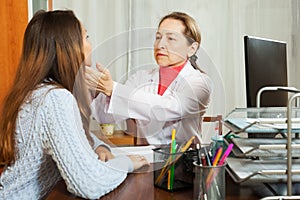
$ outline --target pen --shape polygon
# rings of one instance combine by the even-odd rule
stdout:
[[[225,160],[229,155],[234,145],[231,143],[230,143],[228,147],[224,153],[219,163],[220,166],[224,164]]]
[[[207,166],[207,162],[204,154],[203,152],[201,155],[201,161],[203,166]]]
[[[208,167],[209,166],[211,166],[211,163],[210,158],[207,152],[206,148],[204,148],[205,153],[207,160]]]
[[[200,144],[198,143],[196,144],[197,154],[197,164],[200,165],[201,164],[200,151]]]
[[[154,151],[161,149],[161,147],[157,147],[155,148],[151,149]]]

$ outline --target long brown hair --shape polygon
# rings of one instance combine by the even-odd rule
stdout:
[[[11,89],[4,102],[0,123],[0,165],[8,165],[15,161],[15,136],[16,122],[19,110],[26,97],[31,94],[33,90],[37,88],[40,83],[46,82],[46,84],[51,84],[57,87],[66,89],[73,93],[79,106],[85,130],[88,132],[88,127],[90,112],[88,105],[87,94],[83,80],[84,70],[83,64],[84,60],[84,55],[81,24],[72,11],[39,11],[34,16],[29,23],[26,29],[23,40],[23,48],[18,68],[14,82]]]
[[[173,19],[181,21],[185,27],[185,29],[183,33],[191,45],[194,41],[195,42],[199,43],[198,48],[200,47],[201,39],[201,34],[198,26],[196,22],[192,17],[185,13],[181,12],[173,12],[165,16],[160,20],[159,25],[160,26],[163,21],[167,19]],[[199,70],[202,72],[203,72],[198,66],[196,62],[197,58],[197,57],[194,53],[189,59],[191,63],[194,68]]]

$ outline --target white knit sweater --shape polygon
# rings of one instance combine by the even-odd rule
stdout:
[[[0,199],[25,199],[27,200],[32,199],[37,200],[45,197],[61,177],[63,178],[69,191],[74,194],[84,198],[95,199],[109,192],[118,186],[126,177],[127,173],[132,171],[133,165],[130,159],[126,156],[118,157],[107,162],[103,162],[99,160],[93,149],[88,142],[84,132],[78,107],[74,96],[68,91],[64,89],[58,89],[48,85],[35,90],[33,94],[23,104],[18,114],[15,138],[17,153],[17,158],[14,164],[5,168],[0,178]],[[93,136],[95,142],[94,149],[103,143]]]

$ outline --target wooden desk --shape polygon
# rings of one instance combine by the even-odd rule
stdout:
[[[145,172],[143,173],[135,173],[129,174],[125,181],[121,185],[111,192],[100,198],[102,200],[116,200],[120,199],[125,200],[134,200],[132,199],[141,200],[139,199],[148,200],[168,200],[172,199],[177,200],[193,200],[193,188],[191,188],[174,192],[168,192],[164,190],[154,187],[153,178],[153,172]],[[226,200],[252,200],[261,199],[252,190],[252,188],[248,186],[241,186],[234,183],[230,177],[226,174]],[[68,200],[81,199],[68,192],[65,185],[63,181],[60,181],[46,199],[47,200],[56,200],[61,199]]]
[[[136,144],[135,137],[132,135],[122,130],[115,130],[113,135],[103,135],[100,131],[93,131],[96,136],[103,141],[108,144],[114,146],[132,146]]]

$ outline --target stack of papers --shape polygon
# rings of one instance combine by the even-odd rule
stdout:
[[[115,147],[111,148],[112,154],[116,156],[125,155],[140,155],[145,156],[149,163],[153,163],[153,149],[157,148],[156,147],[152,145],[147,145],[149,146],[140,146],[122,147]]]

